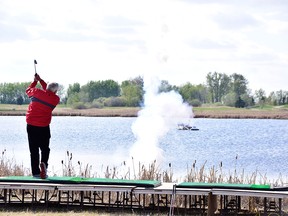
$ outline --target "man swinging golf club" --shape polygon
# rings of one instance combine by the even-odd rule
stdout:
[[[29,86],[26,90],[26,93],[31,100],[26,114],[27,130],[31,162],[32,173],[33,177],[39,178],[39,177],[43,179],[47,178],[47,172],[48,162],[50,151],[49,144],[51,135],[50,134],[50,124],[52,116],[52,111],[58,104],[60,100],[56,93],[59,87],[58,83],[51,82],[47,85],[45,81],[41,79],[39,75],[35,71],[34,80]],[[41,158],[40,169],[39,167],[39,148],[41,152]],[[43,89],[35,87],[39,81]]]

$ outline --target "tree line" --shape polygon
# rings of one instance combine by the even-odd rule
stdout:
[[[195,107],[200,106],[207,103],[220,104],[233,107],[250,107],[256,104],[261,105],[267,104],[276,105],[281,105],[288,104],[288,91],[281,90],[271,92],[268,96],[263,89],[256,90],[254,93],[248,88],[248,81],[243,75],[235,73],[231,75],[217,72],[209,72],[206,76],[206,83],[195,85],[188,82],[180,86],[170,85],[168,81],[162,79],[159,89],[159,93],[164,92],[175,91],[179,93],[185,102]],[[119,83],[113,80],[91,81],[82,86],[78,83],[69,84],[67,91],[65,91],[63,85],[58,92],[62,103],[77,109],[111,107],[134,107],[141,106],[145,94],[143,78],[139,76]],[[25,92],[26,88],[29,86],[30,82],[22,83],[0,83],[0,103],[5,104],[28,104],[30,101]]]

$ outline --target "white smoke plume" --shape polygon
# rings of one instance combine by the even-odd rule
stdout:
[[[158,93],[161,82],[159,78],[160,73],[167,66],[169,66],[170,57],[169,50],[170,45],[176,43],[169,35],[169,28],[162,18],[158,17],[158,23],[154,24],[154,20],[147,32],[146,39],[147,51],[149,53],[146,66],[148,69],[143,77],[144,81],[144,89],[145,93],[144,98],[144,105],[141,111],[139,111],[138,116],[132,126],[132,131],[136,139],[136,140],[130,150],[130,158],[133,158],[133,163],[138,164],[138,162],[146,166],[152,164],[156,159],[156,164],[160,165],[165,157],[163,150],[159,146],[161,139],[167,134],[170,129],[177,129],[177,124],[190,118],[193,117],[192,107],[183,102],[181,95],[174,91]]]
[[[178,123],[189,118],[193,117],[192,107],[183,102],[182,96],[174,91],[158,93],[160,82],[157,78],[144,78],[144,88],[145,92],[144,99],[144,105],[143,110],[139,111],[138,116],[132,126],[132,131],[136,139],[136,141],[130,150],[130,155],[135,161],[145,165],[152,164],[155,159],[157,164],[161,164],[164,158],[163,151],[159,146],[160,139],[165,136],[170,129],[176,129]]]

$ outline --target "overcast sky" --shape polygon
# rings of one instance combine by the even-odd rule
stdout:
[[[38,62],[37,71],[43,79],[49,82],[56,81],[65,86],[78,82],[82,85],[91,80],[95,81],[112,79],[118,82],[139,76],[154,75],[174,85],[181,85],[186,83],[199,84],[206,82],[206,75],[210,72],[215,72],[228,74],[237,73],[242,74],[249,82],[249,87],[253,92],[261,88],[265,90],[267,94],[271,91],[287,90],[288,66],[288,0],[152,0],[52,0],[48,1],[38,0],[0,0],[0,83],[7,82],[24,82],[33,80],[34,70],[34,58]]]

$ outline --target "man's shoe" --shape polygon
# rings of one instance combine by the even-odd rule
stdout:
[[[41,179],[46,179],[48,177],[47,174],[46,166],[44,162],[41,162],[40,165],[40,175]]]
[[[40,174],[35,174],[37,175],[33,175],[33,178],[40,178]]]

